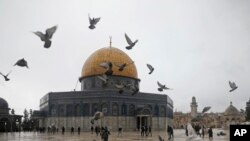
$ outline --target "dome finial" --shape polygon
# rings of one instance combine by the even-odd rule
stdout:
[[[232,105],[232,101],[230,101],[230,105]]]
[[[112,41],[112,36],[109,36],[110,40],[110,47],[111,49]]]

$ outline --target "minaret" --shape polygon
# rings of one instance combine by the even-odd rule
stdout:
[[[191,117],[194,118],[197,116],[197,109],[198,105],[197,104],[196,99],[193,95],[191,105]]]

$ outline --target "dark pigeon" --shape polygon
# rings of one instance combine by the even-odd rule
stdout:
[[[57,29],[57,26],[53,26],[53,27],[47,29],[45,34],[43,34],[43,33],[39,31],[35,32],[32,32],[36,35],[39,36],[41,40],[45,42],[44,45],[45,48],[50,48],[52,41],[51,43],[51,39],[53,35]]]
[[[139,40],[137,40],[133,42],[131,40],[125,32],[125,37],[127,42],[129,46],[128,46],[125,48],[129,50],[133,48],[138,41]]]
[[[90,15],[89,17],[89,21],[90,25],[89,28],[91,29],[95,29],[96,24],[100,21],[101,18],[100,17],[98,18],[90,18]]]
[[[25,67],[29,68],[28,65],[27,61],[23,58],[19,60],[13,65],[16,66],[16,65],[21,67]]]
[[[4,77],[5,81],[9,81],[10,79],[8,77],[11,72],[11,70],[9,73],[5,75],[0,72],[0,76],[1,75]]]

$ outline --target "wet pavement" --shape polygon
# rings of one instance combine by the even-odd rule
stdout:
[[[63,136],[59,131],[59,133],[51,134],[46,133],[26,132],[22,132],[18,133],[0,133],[0,141],[91,141],[95,140],[98,141],[102,141],[100,136],[96,136],[96,134],[92,134],[89,132],[81,132],[79,136],[76,132],[73,136],[70,132],[66,132]],[[118,133],[116,132],[112,132],[111,130],[111,134],[109,137],[109,141],[159,141],[158,136],[159,135],[164,138],[165,141],[169,140],[168,139],[166,132],[153,132],[152,134],[152,138],[150,135],[146,137],[141,137],[140,133],[136,131],[134,132],[123,132],[122,136],[118,137]],[[176,129],[175,131],[174,129],[174,139],[170,141],[187,141],[187,137],[185,135],[185,131],[180,129]],[[217,133],[222,130],[214,129],[213,131],[214,135],[213,137],[213,141],[229,141],[229,135],[228,131],[224,131],[228,135],[224,136],[217,136]],[[200,141],[209,141],[207,133],[204,139],[200,139]]]

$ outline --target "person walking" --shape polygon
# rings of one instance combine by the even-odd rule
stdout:
[[[122,137],[122,127],[120,125],[118,128],[118,138],[121,134]]]
[[[94,129],[92,124],[91,126],[91,134],[93,134]]]
[[[81,132],[80,126],[78,126],[78,135],[80,135],[80,130]]]
[[[74,134],[74,127],[71,127],[71,134]]]
[[[152,136],[151,125],[150,127],[149,125],[148,130],[148,135],[149,133],[152,138]]]
[[[108,138],[110,134],[110,132],[109,132],[107,127],[105,127],[103,131],[102,136],[103,141],[108,141]]]
[[[208,130],[209,140],[213,139],[213,133],[212,128],[211,126]]]
[[[143,125],[141,128],[141,136],[144,136],[145,127]]]
[[[64,136],[65,129],[64,125],[62,128],[62,133]]]
[[[202,138],[204,138],[205,134],[205,128],[203,124],[202,129]]]

